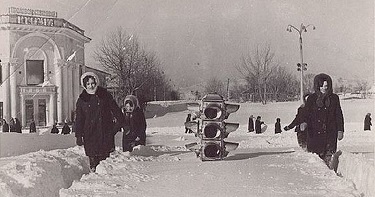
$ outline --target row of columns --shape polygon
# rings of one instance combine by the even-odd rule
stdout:
[[[63,60],[57,60],[54,65],[55,83],[56,88],[57,86],[56,99],[55,94],[50,94],[49,103],[48,107],[49,111],[48,118],[50,123],[55,122],[55,102],[57,107],[57,123],[64,123],[64,118],[68,118],[70,115],[70,110],[74,109],[74,103],[73,99],[78,98],[79,90],[79,68],[76,67],[79,65],[72,64],[68,66],[66,65],[67,63]],[[5,61],[2,58],[2,71],[3,77],[2,88],[4,92],[3,109],[3,115],[4,119],[9,120],[14,117],[22,118],[22,123],[26,124],[25,100],[24,96],[16,94],[20,91],[17,90],[17,67],[18,69],[17,59],[10,59],[9,61]],[[66,95],[66,103],[64,103],[64,96],[62,95]],[[64,113],[63,104],[66,105],[66,109]],[[20,109],[17,108],[18,104],[20,104]],[[65,80],[63,80],[63,76],[64,77],[68,78]],[[68,76],[64,76],[65,72]],[[65,91],[63,90],[65,87]]]

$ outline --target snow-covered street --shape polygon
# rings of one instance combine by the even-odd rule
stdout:
[[[180,118],[182,123],[187,112],[183,111],[168,114],[148,120],[147,141],[147,146],[140,146],[130,155],[122,152],[119,147],[108,159],[100,163],[96,173],[89,173],[88,164],[88,158],[84,155],[83,148],[74,145],[74,138],[72,134],[67,136],[47,134],[36,135],[32,138],[27,134],[1,133],[1,148],[2,155],[7,155],[3,149],[6,143],[11,151],[17,143],[8,143],[7,139],[15,140],[19,136],[20,141],[24,137],[40,142],[39,147],[43,146],[52,151],[32,151],[26,154],[13,152],[12,156],[0,158],[0,192],[2,196],[109,196],[113,197],[120,196],[298,196],[374,196],[373,186],[375,177],[374,166],[374,157],[375,131],[361,131],[363,125],[359,121],[346,124],[345,138],[338,145],[339,149],[343,151],[340,160],[338,172],[343,176],[337,176],[333,171],[329,170],[317,155],[305,152],[297,146],[296,133],[293,130],[274,135],[272,123],[264,134],[246,133],[246,124],[239,118],[241,125],[239,129],[230,135],[226,141],[241,143],[238,149],[232,152],[222,161],[208,161],[202,162],[195,154],[186,149],[184,145],[199,140],[192,134],[185,134],[183,126],[175,126],[181,123],[172,120]],[[353,102],[349,103],[343,102],[344,114],[354,106],[358,108],[369,103]],[[284,104],[271,104],[271,105],[289,108],[292,114],[295,109],[291,103]],[[118,133],[116,137],[116,144],[120,147],[122,133]],[[24,142],[21,146],[25,149],[37,145]],[[284,123],[288,121],[287,115],[279,114]],[[254,113],[259,113],[255,104],[251,104]],[[169,127],[156,125],[164,125],[166,120],[171,122]],[[61,149],[62,144],[70,145],[72,147]],[[264,119],[274,119],[269,115],[264,115]],[[246,109],[242,109],[238,115],[245,113]]]

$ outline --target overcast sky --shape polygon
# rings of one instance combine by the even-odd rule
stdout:
[[[135,34],[147,49],[156,53],[163,64],[165,71],[176,84],[192,85],[202,83],[206,77],[217,75],[226,78],[235,78],[239,76],[234,66],[239,63],[242,56],[253,52],[256,46],[263,47],[269,45],[275,54],[275,60],[298,75],[295,64],[300,61],[298,33],[294,31],[290,33],[285,30],[289,24],[299,27],[301,23],[316,25],[316,30],[309,29],[303,33],[304,60],[308,65],[308,73],[315,73],[324,72],[333,76],[351,79],[364,79],[374,82],[374,0],[225,0],[105,0],[0,0],[2,14],[10,6],[57,11],[59,18],[64,18],[85,30],[85,34],[93,40],[86,45],[86,62],[88,66],[96,67],[92,55],[95,48],[100,42],[103,36],[120,26],[130,34]]]

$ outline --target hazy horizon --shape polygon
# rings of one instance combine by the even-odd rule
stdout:
[[[160,60],[167,75],[179,87],[201,84],[208,78],[215,75],[223,78],[238,79],[239,74],[235,67],[240,61],[242,56],[253,52],[257,46],[262,47],[269,45],[275,54],[274,61],[291,70],[297,77],[296,64],[300,59],[298,33],[294,31],[290,33],[285,30],[289,24],[299,27],[301,23],[316,25],[315,31],[309,28],[307,32],[303,32],[303,50],[304,60],[308,65],[307,73],[319,73],[324,72],[333,76],[351,80],[358,79],[374,83],[374,2],[370,0],[364,0],[360,3],[354,0],[314,1],[300,0],[257,0],[215,1],[181,0],[177,1],[169,0],[157,0],[119,1],[79,0],[75,1],[61,0],[18,0],[0,0],[1,8],[1,13],[5,13],[8,6],[57,11],[59,18],[64,18],[86,31],[85,35],[91,38],[91,42],[85,45],[86,66],[99,68],[92,56],[95,49],[100,43],[103,37],[121,26],[127,33],[136,35],[147,50],[155,52]]]

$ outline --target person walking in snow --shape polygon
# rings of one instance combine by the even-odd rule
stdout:
[[[307,143],[307,147],[308,151],[318,154],[319,156],[327,165],[331,170],[337,168],[333,162],[336,161],[341,152],[342,151],[337,151],[337,140],[342,140],[344,136],[344,120],[339,98],[338,95],[333,93],[331,76],[322,73],[314,76],[314,93],[310,95],[307,99],[305,107],[306,107],[306,112],[303,120],[307,123],[308,128]]]
[[[367,130],[371,130],[372,123],[371,122],[371,113],[367,113],[364,120],[364,130],[366,131]]]
[[[253,132],[254,130],[254,123],[253,119],[254,119],[253,115],[249,115],[251,116],[248,118],[248,132]]]
[[[90,171],[95,172],[98,164],[103,160],[109,157],[111,149],[113,148],[115,132],[119,131],[122,124],[123,114],[110,93],[104,88],[99,85],[99,79],[97,75],[92,72],[86,72],[81,77],[81,85],[84,89],[80,95],[76,103],[76,109],[75,122],[73,128],[76,139],[76,144],[80,146],[84,146],[85,153],[89,158]],[[114,116],[118,121],[114,125],[113,118]]]
[[[305,104],[309,94],[305,94],[304,96],[303,103],[300,107],[298,107],[296,116],[294,119],[288,126],[284,127],[284,130],[287,131],[295,127],[295,131],[297,136],[297,140],[299,145],[302,149],[307,150],[307,138],[308,128],[306,128],[306,126],[307,124],[303,122],[303,117],[307,116],[306,115],[306,111]],[[301,128],[301,127],[303,127],[302,131]]]
[[[280,120],[281,122],[280,118],[278,118],[276,119],[275,128],[275,134],[281,133],[282,132],[281,128],[281,124]]]
[[[255,122],[255,128],[256,134],[258,134],[262,133],[262,129],[261,125],[265,123],[262,121],[261,120],[261,116],[257,116],[257,118]]]
[[[146,143],[146,127],[147,127],[144,113],[142,109],[139,104],[139,102],[136,96],[132,95],[129,95],[125,97],[124,102],[124,110],[123,108],[124,114],[124,124],[123,128],[124,130],[122,142],[123,150],[123,152],[127,152],[127,151],[131,152],[133,151],[133,147],[139,145],[145,145]]]

